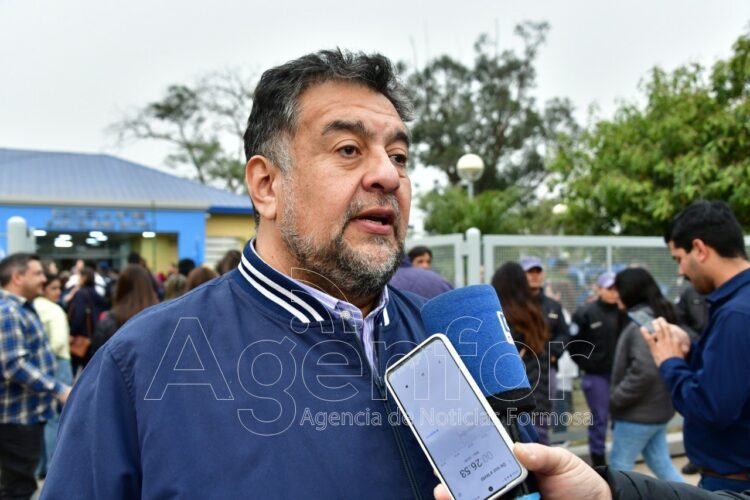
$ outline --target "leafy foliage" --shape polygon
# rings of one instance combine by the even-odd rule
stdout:
[[[643,109],[631,104],[621,106],[612,120],[600,120],[577,140],[570,136],[561,138],[549,163],[549,168],[561,174],[559,185],[568,208],[565,225],[567,231],[588,234],[620,233],[635,235],[661,234],[666,223],[685,206],[697,198],[711,198],[727,200],[745,227],[750,227],[750,35],[739,37],[729,60],[717,62],[710,72],[698,65],[683,66],[670,73],[655,67],[643,87],[646,103]]]
[[[166,159],[166,164],[174,168],[185,165],[190,166],[201,183],[220,183],[234,192],[244,187],[243,136],[245,123],[252,101],[251,79],[244,77],[238,70],[206,75],[193,86],[178,84],[169,86],[163,98],[159,101],[150,103],[110,127],[110,131],[116,134],[121,142],[132,140],[154,140],[172,145],[172,150]]]
[[[466,190],[455,186],[441,191],[435,190],[420,198],[419,206],[428,214],[425,220],[425,229],[429,232],[440,234],[461,233],[472,227],[478,228],[485,234],[556,234],[561,227],[560,218],[551,211],[555,200],[536,201],[532,204],[524,203],[524,189],[512,187],[503,191],[495,190],[488,190],[478,194],[473,201],[469,201]]]
[[[488,35],[481,35],[475,45],[475,58],[473,66],[467,66],[445,55],[432,60],[423,69],[414,71],[406,80],[415,103],[416,119],[411,129],[419,162],[424,165],[437,167],[446,172],[451,186],[460,182],[455,166],[461,155],[470,152],[477,154],[484,160],[486,168],[482,176],[475,184],[476,192],[522,187],[530,195],[546,176],[543,158],[545,145],[561,130],[570,131],[576,129],[569,101],[558,99],[549,102],[544,110],[540,110],[531,94],[536,80],[534,61],[549,28],[546,23],[526,23],[516,27],[515,32],[524,43],[522,55],[508,49],[499,53]]]
[[[524,44],[521,53],[511,50],[499,52],[487,35],[480,36],[475,45],[475,59],[471,67],[444,55],[408,75],[406,82],[415,103],[416,117],[412,129],[417,161],[424,165],[436,167],[447,173],[450,187],[444,190],[436,189],[420,201],[420,207],[427,212],[425,230],[437,233],[461,232],[471,227],[477,227],[487,233],[555,232],[557,226],[548,224],[553,202],[537,200],[538,189],[548,175],[544,162],[545,150],[562,131],[573,137],[577,130],[570,102],[564,99],[553,99],[541,110],[532,94],[536,80],[534,64],[539,48],[544,42],[549,26],[545,23],[528,23],[516,26],[515,33]],[[461,182],[455,167],[459,157],[468,152],[478,154],[486,164],[484,175],[475,183],[476,199],[470,204],[463,189],[454,188]]]

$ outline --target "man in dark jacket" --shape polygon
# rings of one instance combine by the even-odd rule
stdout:
[[[690,205],[673,219],[665,233],[665,240],[681,274],[688,278],[698,292],[706,294],[709,305],[709,322],[699,341],[691,343],[686,331],[659,318],[654,336],[642,331],[671,396],[674,408],[684,416],[684,443],[689,460],[701,468],[701,487],[711,490],[724,489],[740,491],[750,488],[750,362],[750,336],[747,331],[750,320],[750,263],[747,258],[742,228],[726,202],[700,200]]]
[[[380,55],[353,54],[336,50],[312,53],[263,73],[257,86],[245,136],[246,181],[258,224],[256,238],[248,242],[236,269],[172,301],[149,308],[131,319],[99,350],[78,381],[62,419],[59,444],[41,498],[145,498],[428,498],[437,482],[427,458],[386,395],[382,378],[387,367],[426,337],[419,313],[422,299],[386,285],[402,260],[412,191],[408,174],[409,134],[404,122],[410,118],[410,105],[388,59]]]
[[[592,424],[587,431],[591,458],[594,465],[606,465],[605,446],[607,428],[610,384],[610,379],[619,330],[622,323],[621,314],[617,306],[617,293],[614,288],[615,274],[611,272],[605,272],[598,277],[596,287],[598,298],[595,302],[581,306],[572,316],[571,335],[575,338],[568,348],[572,358],[584,372],[582,379],[581,386],[592,414]]]
[[[565,345],[570,339],[569,331],[560,302],[552,298],[545,294],[544,287],[546,277],[542,261],[538,257],[532,256],[521,257],[520,264],[526,274],[532,292],[538,299],[550,331],[550,358],[553,368],[557,368],[557,360],[562,354]],[[550,374],[550,378],[553,379],[553,374]],[[549,393],[554,395],[554,390]]]
[[[521,258],[520,264],[526,274],[527,279],[532,292],[538,300],[549,329],[549,340],[547,344],[547,350],[549,357],[549,387],[547,397],[552,403],[557,397],[557,362],[570,338],[568,326],[565,320],[561,304],[556,300],[546,295],[544,291],[545,275],[543,264],[541,259],[535,256],[526,256]],[[549,444],[547,429],[551,422],[544,422],[540,434],[540,441],[545,444]],[[541,369],[548,369],[542,365]]]

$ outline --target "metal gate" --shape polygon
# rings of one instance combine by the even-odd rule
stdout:
[[[433,253],[432,268],[446,279],[456,288],[462,287],[468,284],[481,284],[480,273],[481,243],[481,234],[478,229],[472,228],[467,231],[465,235],[459,233],[446,235],[430,236],[414,239],[409,239],[406,243],[407,250],[419,245],[427,246]]]

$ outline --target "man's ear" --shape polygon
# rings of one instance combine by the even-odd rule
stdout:
[[[253,203],[254,210],[263,218],[270,220],[275,220],[277,213],[277,197],[276,188],[277,184],[275,182],[280,174],[278,167],[269,159],[261,155],[256,155],[251,157],[246,166],[245,177],[247,188]]]
[[[12,272],[11,277],[11,283],[16,286],[21,286],[23,279],[24,274],[20,271],[17,270]]]
[[[701,263],[705,262],[710,256],[712,249],[701,240],[699,239],[694,239],[692,242],[692,249],[691,253],[694,253],[696,259]]]

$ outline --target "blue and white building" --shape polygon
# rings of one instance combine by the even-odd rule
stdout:
[[[88,154],[6,149],[0,149],[0,253],[8,252],[6,227],[9,217],[22,216],[36,236],[37,252],[44,258],[52,258],[65,264],[77,258],[107,261],[119,268],[131,251],[139,251],[154,271],[164,271],[169,263],[188,257],[198,262],[214,263],[228,248],[241,248],[243,243],[255,233],[250,197],[212,187],[106,154]]]

